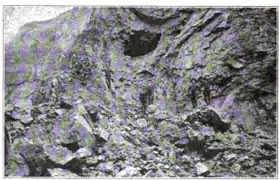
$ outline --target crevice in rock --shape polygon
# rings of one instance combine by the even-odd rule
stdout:
[[[160,33],[153,33],[142,31],[135,31],[129,36],[128,40],[125,40],[124,43],[124,55],[130,56],[132,57],[136,57],[140,56],[145,55],[153,51],[157,46],[160,39],[161,35]]]
[[[146,77],[151,78],[155,76],[153,73],[147,70],[142,70],[144,71],[139,71],[141,72],[137,73],[137,76],[142,77]]]
[[[65,144],[62,143],[62,145],[61,143],[62,147],[65,147],[69,150],[73,152],[75,152],[80,148],[78,142],[73,142],[75,143]]]

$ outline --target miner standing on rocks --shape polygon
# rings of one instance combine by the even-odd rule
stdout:
[[[9,148],[10,144],[10,140],[7,128],[5,125],[5,134],[4,132],[5,136],[5,159],[4,157],[5,161],[5,165],[9,164],[8,163]]]
[[[145,90],[143,90],[140,94],[140,96],[139,97],[142,109],[142,113],[145,114],[146,112],[147,104],[147,100],[146,96],[147,94]]]
[[[140,100],[142,107],[143,113],[146,114],[146,110],[148,106],[148,105],[153,104],[154,99],[153,94],[154,90],[154,86],[152,82],[149,82],[145,88],[143,88],[142,92],[140,94]]]
[[[196,79],[192,78],[191,81],[191,82],[190,86],[188,90],[190,98],[192,103],[193,108],[194,110],[197,106],[197,93],[196,95],[197,87],[197,83]]]
[[[109,91],[111,91],[112,86],[111,88],[112,78],[112,71],[110,65],[105,65],[105,70],[104,71],[105,73],[106,83],[108,87]]]
[[[211,98],[210,95],[210,83],[208,77],[209,76],[205,76],[205,77],[201,79],[202,84],[203,88],[203,91],[204,99],[207,105],[208,104],[209,104]]]
[[[154,93],[153,95],[154,90],[154,86],[152,82],[150,82],[149,84],[148,82],[147,93],[148,101],[148,105],[153,104],[154,98]]]

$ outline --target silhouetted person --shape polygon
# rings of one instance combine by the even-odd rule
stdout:
[[[106,83],[108,87],[108,88],[111,92],[111,87],[112,75],[112,71],[109,66],[107,67],[106,67],[105,71]]]
[[[5,165],[9,164],[8,163],[8,158],[9,150],[10,140],[7,128],[5,125],[5,135],[4,133],[5,137]]]
[[[150,83],[149,82],[147,89],[147,95],[148,101],[148,105],[153,104],[154,98],[153,91],[154,93],[154,88],[152,84]]]
[[[191,79],[191,83],[189,88],[188,90],[190,98],[192,103],[193,109],[197,107],[197,93],[196,95],[197,87],[197,83],[196,79]]]
[[[176,89],[176,88],[178,80],[179,77],[174,75],[172,75],[172,88],[173,96],[173,100],[176,101],[177,96],[176,92],[177,94]]]
[[[206,103],[206,104],[210,104],[209,103],[211,99],[210,88],[210,83],[208,79],[208,76],[205,76],[205,78],[202,78],[202,82],[201,80],[203,88],[203,93],[204,99]]]
[[[139,97],[142,109],[142,110],[145,115],[146,109],[146,105],[147,103],[146,96],[145,92],[141,92]]]
[[[142,109],[145,115],[146,112],[146,108],[147,110],[148,105],[153,104],[154,98],[153,96],[154,88],[153,84],[149,83],[146,88],[144,88],[142,92],[140,94],[140,100],[142,107]]]

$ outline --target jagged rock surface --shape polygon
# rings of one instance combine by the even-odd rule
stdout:
[[[6,176],[113,177],[195,177],[199,176],[216,177],[276,177],[276,171],[276,43],[276,9],[254,9],[166,8],[143,9],[139,8],[97,8],[76,7],[54,19],[42,22],[30,23],[23,27],[10,43],[5,45],[5,139],[5,172]],[[192,77],[197,79],[197,108],[193,109],[188,91]],[[206,76],[210,86],[211,98],[209,102],[204,101],[202,85],[199,81]],[[141,94],[147,94],[151,83],[153,100],[142,113]]]

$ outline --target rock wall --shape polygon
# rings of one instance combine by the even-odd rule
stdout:
[[[65,176],[60,169],[67,169],[66,176],[129,177],[133,176],[156,177],[192,177],[201,176],[218,177],[263,176],[268,177],[275,176],[276,138],[276,26],[276,9],[264,8],[149,8],[99,8],[75,7],[54,19],[26,24],[5,48],[6,127],[10,138],[10,159],[6,168],[6,175],[53,176]],[[21,146],[35,146],[42,150],[38,165],[30,163],[28,153],[20,151]],[[13,162],[22,169],[19,174],[11,164]],[[63,152],[70,155],[66,157],[60,157]],[[53,149],[59,153],[53,154]]]

